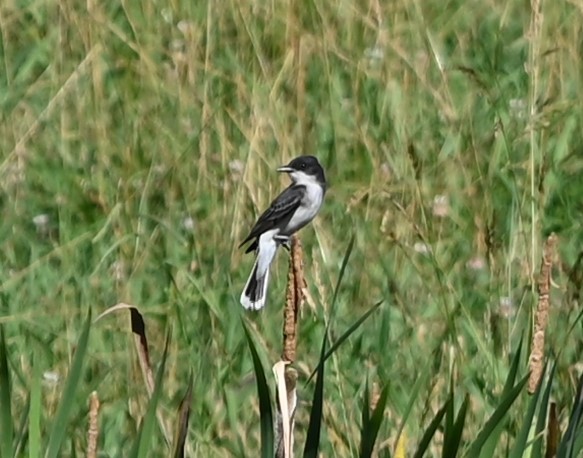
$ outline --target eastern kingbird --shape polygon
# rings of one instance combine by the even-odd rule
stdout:
[[[288,165],[280,167],[276,171],[288,173],[292,181],[291,185],[287,188],[273,201],[268,209],[260,216],[250,233],[239,247],[253,240],[244,253],[256,251],[256,259],[253,269],[240,298],[241,305],[246,309],[257,310],[261,309],[265,304],[269,275],[269,270],[279,245],[289,246],[290,236],[310,222],[316,215],[321,207],[326,189],[326,183],[324,171],[316,158],[312,156],[301,156],[292,160]]]

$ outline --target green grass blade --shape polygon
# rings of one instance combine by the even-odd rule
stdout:
[[[466,456],[471,458],[479,456],[483,446],[487,440],[504,418],[506,414],[521,392],[528,380],[529,376],[528,373],[522,380],[503,397],[498,406],[478,434],[475,440],[471,444],[466,455]]]
[[[86,353],[91,326],[91,310],[89,310],[78,342],[76,348],[72,363],[55,417],[49,438],[47,449],[45,455],[46,458],[56,458],[59,454],[60,448],[66,436],[68,422],[72,409],[75,404],[75,394],[81,378],[84,361]]]
[[[174,458],[184,458],[186,440],[188,433],[188,428],[191,411],[193,388],[193,374],[191,370],[189,377],[188,387],[178,409],[178,420],[176,424],[176,428],[174,441],[173,454]]]
[[[70,458],[77,458],[75,443],[75,441],[73,437],[71,437],[70,440],[70,447],[71,453]]]
[[[137,438],[132,449],[130,456],[134,458],[145,458],[150,456],[151,442],[154,434],[154,430],[156,423],[156,415],[158,403],[161,397],[165,368],[167,360],[170,337],[170,332],[166,338],[163,355],[156,375],[154,388],[145,414],[141,422]]]
[[[540,382],[537,387],[531,398],[526,412],[522,420],[522,425],[518,434],[514,442],[508,458],[521,458],[527,448],[527,445],[529,434],[532,428],[534,417],[542,389],[545,374],[547,369],[545,364],[541,377]],[[548,383],[550,383],[549,379]]]
[[[15,439],[13,449],[13,456],[19,457],[24,456],[23,450],[24,450],[28,436],[28,430],[30,407],[30,393],[27,397],[26,403],[21,411],[20,420],[14,425],[18,427],[15,430]]]
[[[460,445],[469,403],[469,397],[467,393],[458,412],[457,417],[449,429],[446,429],[444,436],[444,444],[442,452],[442,456],[445,458],[453,458],[457,456]],[[453,405],[453,397],[452,399],[452,407]]]
[[[455,421],[455,388],[453,382],[453,374],[450,379],[450,396],[449,401],[446,405],[446,409],[444,431],[444,448],[446,444],[449,437]]]
[[[520,340],[511,362],[510,368],[502,391],[501,398],[503,399],[514,387],[522,355],[522,350],[524,338],[524,333]],[[480,458],[486,458],[494,456],[494,452],[497,446],[504,428],[504,422],[499,422],[498,424],[491,433],[482,447],[480,453]]]
[[[370,401],[368,383],[368,376],[365,382],[365,386],[363,398],[362,415],[362,429],[368,428],[369,423],[370,419]]]
[[[581,427],[583,415],[583,376],[582,374],[579,380],[575,397],[573,403],[572,411],[570,417],[567,429],[559,446],[557,454],[557,458],[570,458],[578,456],[575,446]]]
[[[326,346],[328,338],[330,324],[331,324],[339,292],[348,262],[354,246],[355,238],[354,233],[350,240],[342,262],[332,301],[328,323],[325,329],[322,341],[321,352],[316,371],[316,382],[314,390],[307,435],[304,450],[304,458],[317,458],[319,446],[323,411],[324,372],[326,357]]]
[[[502,396],[510,392],[514,387],[517,374],[520,363],[521,356],[522,352],[524,334],[520,340],[515,354],[512,360],[508,375],[502,392]]]
[[[11,383],[10,374],[8,366],[8,357],[4,331],[4,327],[0,324],[0,456],[5,457],[13,457],[13,451],[14,427],[12,415],[11,400]]]
[[[373,454],[374,448],[383,418],[388,395],[388,385],[385,385],[381,393],[376,406],[368,422],[365,426],[364,423],[361,432],[360,458],[370,458]],[[367,404],[366,409],[369,408]]]
[[[261,452],[260,456],[263,458],[272,458],[274,453],[275,446],[274,442],[273,417],[270,391],[262,364],[255,346],[248,329],[243,321],[243,326],[247,340],[248,345],[251,352],[256,379],[259,402],[261,435]]]
[[[439,410],[434,417],[425,431],[418,446],[413,458],[422,458],[426,452],[429,447],[431,440],[435,434],[439,426],[449,407],[449,403],[451,402],[451,398],[446,401],[446,402]]]
[[[304,458],[317,458],[318,456],[323,410],[324,369],[325,365],[324,357],[326,353],[327,329],[322,340],[321,356],[318,366],[310,416],[306,440],[303,454]]]
[[[583,425],[580,424],[578,429],[574,437],[573,453],[572,456],[575,457],[580,457],[582,456],[583,444]]]
[[[40,359],[36,354],[33,361],[32,378],[30,392],[30,406],[28,432],[28,442],[29,458],[37,458],[41,456],[41,432],[40,428],[42,403],[41,382],[42,373]]]
[[[337,282],[335,287],[331,304],[328,325],[329,326],[332,321],[334,314],[338,296],[341,284],[342,283],[347,265],[354,247],[355,240],[355,236],[356,235],[352,234],[342,262]]]
[[[547,412],[553,383],[556,370],[557,361],[555,360],[551,368],[548,379],[547,385],[543,394],[539,409],[537,422],[535,432],[535,439],[532,446],[532,451],[531,458],[542,458],[543,454],[543,444],[544,446],[543,433],[546,429],[547,419]]]
[[[427,381],[431,368],[433,361],[428,361],[426,366],[422,373],[417,379],[411,389],[408,402],[406,407],[402,415],[402,419],[397,432],[397,437],[400,437],[403,430],[412,411],[416,401],[422,388]]]
[[[320,363],[324,362],[346,341],[380,306],[384,302],[381,300],[375,304],[352,324],[332,345],[326,353]],[[310,375],[306,383],[309,383],[313,377],[316,373],[319,367],[319,364],[314,371]]]

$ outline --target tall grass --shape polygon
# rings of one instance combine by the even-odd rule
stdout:
[[[459,449],[466,452],[500,404],[520,339],[531,331],[542,242],[553,231],[559,236],[545,343],[548,355],[555,355],[552,390],[561,432],[580,417],[574,405],[580,370],[579,296],[582,287],[580,205],[583,188],[580,42],[583,15],[577,3],[543,2],[452,2],[260,2],[98,2],[0,1],[0,322],[4,333],[7,362],[0,399],[9,393],[14,442],[0,449],[35,456],[44,452],[77,351],[88,308],[98,313],[119,302],[137,305],[145,318],[154,373],[163,359],[166,329],[171,328],[157,413],[173,419],[193,373],[192,404],[186,445],[192,456],[244,456],[260,447],[259,402],[237,299],[252,261],[235,247],[256,216],[283,186],[273,168],[303,152],[319,156],[331,184],[321,215],[301,234],[309,286],[299,338],[297,432],[306,431],[313,384],[305,382],[318,365],[324,329],[328,322],[331,345],[378,300],[386,304],[326,361],[320,453],[326,456],[358,455],[365,384],[387,387],[386,407],[377,442],[379,452],[395,452],[399,437],[407,437],[406,451],[413,454],[433,420],[440,415],[454,433],[460,407],[465,407]],[[86,451],[88,398],[96,390],[101,404],[98,449],[111,456],[125,456],[133,449],[150,402],[126,319],[107,319],[92,325],[60,452],[62,457]],[[286,262],[279,254],[265,312],[248,318],[261,362],[274,361],[279,353]],[[511,449],[532,403],[522,391],[504,418],[497,454]],[[332,319],[330,307],[349,232],[356,236]],[[152,427],[151,456],[168,456],[170,448],[160,430]],[[439,436],[432,438],[427,454],[440,456]],[[520,354],[518,381],[526,372],[528,355]]]

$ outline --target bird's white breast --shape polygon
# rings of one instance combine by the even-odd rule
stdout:
[[[300,229],[312,220],[317,214],[322,204],[324,194],[324,190],[320,184],[312,177],[307,177],[303,180],[297,180],[296,183],[305,186],[306,191],[299,208],[298,208],[289,222],[284,232],[290,234],[295,232]]]

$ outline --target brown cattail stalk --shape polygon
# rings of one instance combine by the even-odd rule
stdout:
[[[528,386],[528,394],[534,394],[541,378],[543,369],[545,332],[548,320],[550,301],[551,275],[553,261],[555,254],[557,238],[553,232],[547,239],[543,250],[543,254],[540,272],[538,280],[538,292],[539,296],[535,318],[535,325],[531,348],[530,363],[530,376]]]
[[[99,434],[98,417],[99,409],[100,405],[97,393],[96,391],[93,391],[90,396],[89,422],[88,435],[87,458],[97,458],[97,443]]]
[[[282,361],[276,364],[274,371],[281,370],[276,368],[283,364],[283,379],[285,386],[280,381],[278,391],[276,434],[276,458],[287,458],[292,456],[293,442],[294,414],[297,402],[296,388],[298,375],[295,369],[291,365],[296,359],[296,353],[298,333],[298,319],[299,311],[304,301],[304,292],[305,282],[302,259],[303,255],[301,243],[298,238],[294,235],[291,242],[291,252],[285,305],[284,309]],[[285,402],[285,408],[281,406]]]
[[[547,447],[545,455],[545,458],[552,458],[557,456],[558,446],[560,437],[560,433],[558,417],[557,412],[557,407],[555,402],[551,402],[550,405],[548,417],[547,438]]]
[[[286,300],[284,311],[283,338],[283,347],[282,360],[291,363],[295,362],[296,357],[296,353],[298,325],[298,316],[299,310],[304,300],[304,293],[305,281],[303,269],[303,252],[301,243],[295,235],[292,237],[291,248],[290,265],[288,274],[288,278]]]

